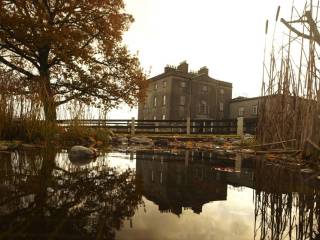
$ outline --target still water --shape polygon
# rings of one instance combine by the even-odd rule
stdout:
[[[6,154],[0,154],[0,239],[155,239],[231,239],[320,239],[320,215],[319,182],[311,175],[305,175],[294,169],[289,170],[261,159],[252,159],[241,156],[231,156],[217,155],[211,152],[185,151],[151,151],[113,152],[104,154],[94,161],[70,161],[66,151],[57,151],[49,149],[36,152],[25,152]]]

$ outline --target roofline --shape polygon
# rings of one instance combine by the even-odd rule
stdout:
[[[272,95],[260,96],[248,98],[243,98],[239,99],[235,98],[230,100],[230,103],[234,102],[238,102],[247,101],[260,99],[274,97],[285,96],[282,94],[274,94]],[[289,97],[293,98],[296,97],[300,99],[304,99],[303,97],[299,96],[286,96]]]
[[[248,101],[253,100],[260,99],[266,96],[257,96],[259,97],[254,97],[248,98],[246,97],[238,99],[236,98],[230,100],[230,102],[237,102]]]
[[[156,81],[165,78],[165,77],[174,76],[185,78],[186,78],[189,80],[196,79],[196,78],[204,75],[205,74],[196,75],[192,73],[187,73],[181,72],[174,71],[170,72],[165,72],[155,76],[148,79],[148,81]],[[206,76],[211,80],[217,82],[220,84],[225,85],[229,85],[227,86],[232,87],[232,83],[230,82],[223,81],[221,80],[215,79],[209,76]]]

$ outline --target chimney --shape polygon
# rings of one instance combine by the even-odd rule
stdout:
[[[181,62],[178,66],[177,69],[177,70],[185,73],[188,73],[188,65],[186,61]]]
[[[208,68],[205,66],[201,68],[200,69],[198,72],[199,76],[201,74],[207,75],[208,77],[208,72],[209,72]]]

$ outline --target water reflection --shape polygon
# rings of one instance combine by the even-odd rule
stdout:
[[[256,239],[297,239],[301,240],[305,239],[316,240],[320,239],[320,200],[319,181],[315,180],[314,176],[302,174],[298,169],[288,169],[280,166],[272,165],[265,161],[261,160],[257,164],[255,175],[255,231]]]
[[[180,216],[187,208],[198,214],[202,212],[203,204],[228,200],[229,185],[254,189],[254,211],[255,217],[251,224],[255,226],[251,238],[252,239],[320,239],[319,231],[320,227],[319,194],[319,184],[312,176],[300,174],[299,169],[281,167],[280,165],[271,164],[263,159],[244,159],[239,155],[231,159],[217,157],[208,152],[182,152],[178,153],[148,152],[137,152],[137,175],[143,177],[143,195],[158,206],[159,212],[170,212]],[[243,199],[239,199],[237,204],[241,205]],[[218,236],[225,239],[225,236]]]
[[[0,239],[115,239],[115,229],[120,229],[124,220],[131,217],[142,200],[138,189],[139,185],[136,181],[134,173],[130,170],[119,172],[111,168],[101,159],[95,163],[82,167],[76,166],[62,157],[67,154],[62,152],[56,162],[56,152],[51,149],[36,154],[23,153],[1,156],[0,167],[1,174],[0,181]]]
[[[252,186],[253,173],[248,167],[253,165],[250,159],[243,160],[240,156],[234,159],[226,158],[222,158],[209,152],[191,152],[187,151],[178,153],[148,152],[137,152],[137,158],[136,167],[137,175],[143,179],[143,195],[157,204],[160,211],[171,212],[178,215],[182,213],[182,209],[186,209],[190,208],[196,213],[201,213],[203,205],[209,202],[227,200],[227,185],[242,186]]]
[[[223,155],[210,152],[188,151],[141,151],[125,153],[110,153],[91,161],[78,163],[70,161],[65,151],[56,152],[51,149],[37,153],[23,152],[0,156],[0,239],[196,239],[311,239],[319,239],[320,213],[319,182],[293,169],[285,169],[260,159],[245,158],[240,155]]]

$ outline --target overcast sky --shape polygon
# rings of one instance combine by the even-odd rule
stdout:
[[[135,21],[125,35],[124,42],[133,53],[137,52],[142,65],[146,71],[150,71],[150,77],[162,73],[166,64],[177,65],[182,61],[187,60],[190,70],[197,70],[203,66],[208,66],[210,77],[233,83],[233,97],[241,96],[253,97],[259,95],[261,85],[265,36],[265,21],[269,18],[269,35],[272,35],[275,18],[278,6],[281,6],[280,16],[288,20],[291,10],[292,0],[184,0],[125,0],[127,12],[133,15]],[[129,112],[127,108],[111,111],[109,118],[122,118],[137,117],[136,108]],[[281,23],[278,23],[278,35],[279,41],[283,41],[284,36],[281,32]],[[298,8],[304,5],[306,0],[295,0],[295,4]]]

